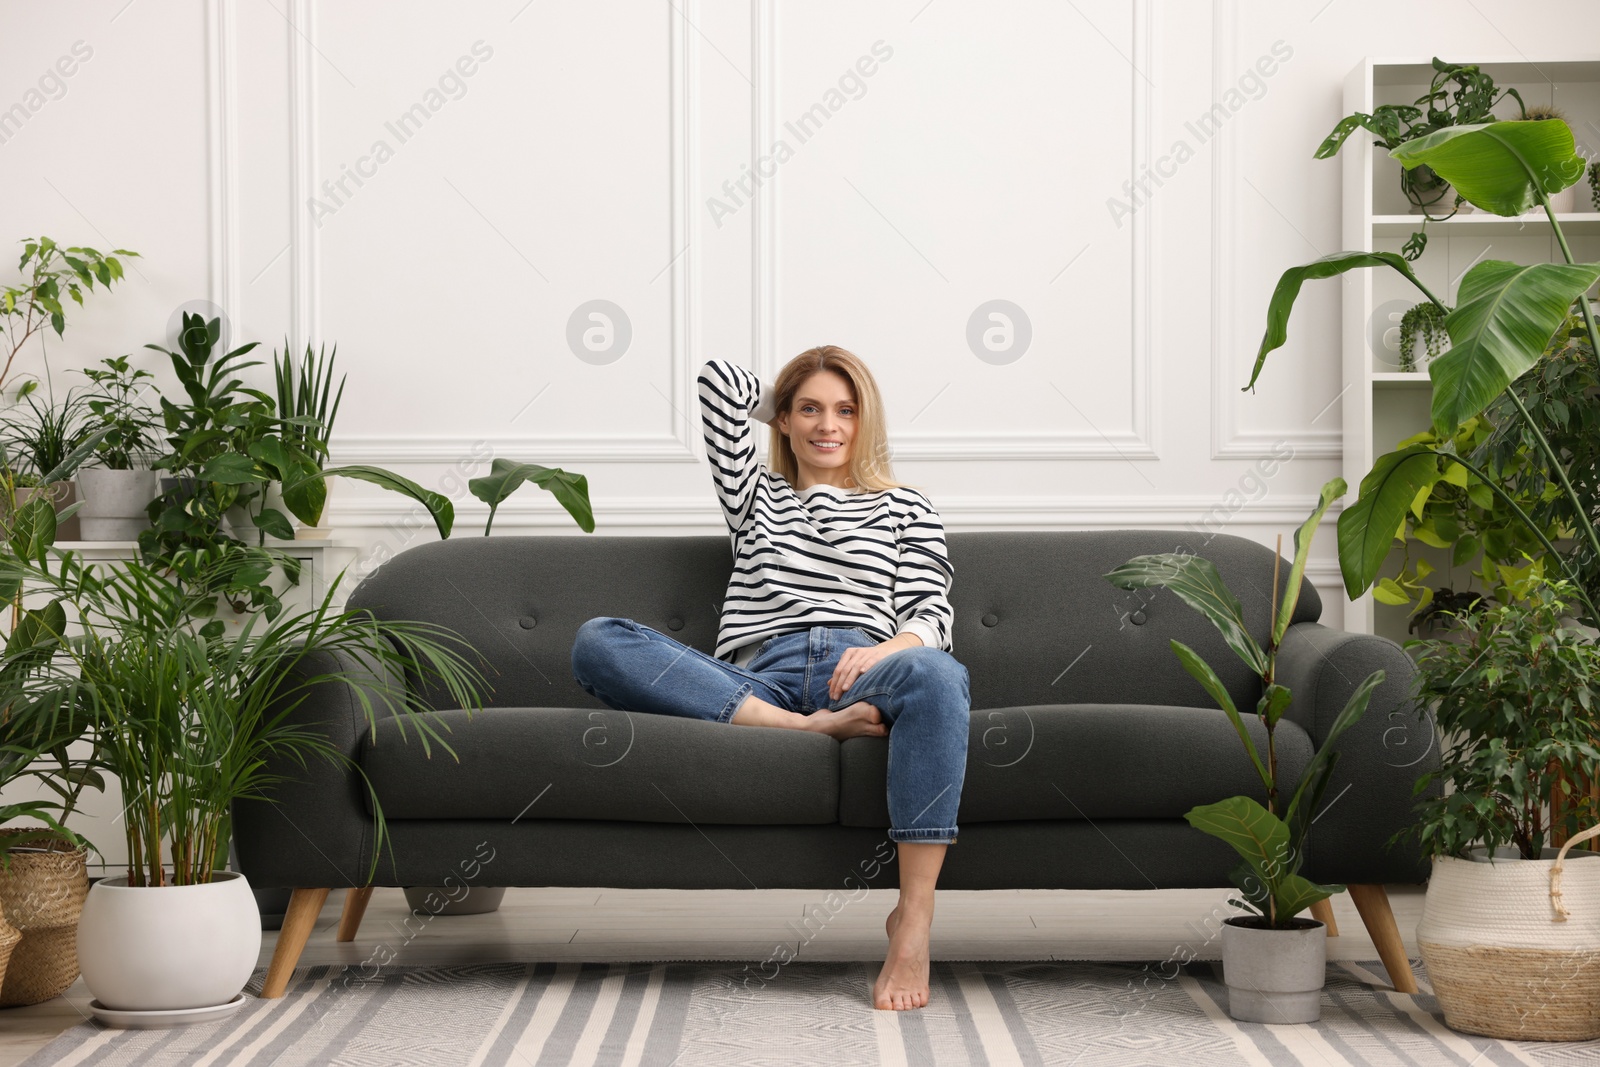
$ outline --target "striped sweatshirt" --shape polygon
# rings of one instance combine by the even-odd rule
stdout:
[[[927,497],[915,488],[895,488],[870,492],[819,484],[800,491],[756,457],[754,421],[762,424],[774,417],[771,391],[750,371],[721,358],[706,363],[698,379],[704,438],[716,493],[730,532],[735,561],[724,601],[715,655],[725,661],[745,666],[765,639],[821,626],[861,628],[881,642],[910,631],[926,646],[952,652],[953,610],[948,596],[954,579],[941,520]]]

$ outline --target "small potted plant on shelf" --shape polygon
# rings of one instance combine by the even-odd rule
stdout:
[[[1342,118],[1314,153],[1318,160],[1334,157],[1354,130],[1362,127],[1375,135],[1379,146],[1390,150],[1447,128],[1494,121],[1493,108],[1507,95],[1516,100],[1521,115],[1524,110],[1520,94],[1511,86],[1498,91],[1493,79],[1476,65],[1449,64],[1434,56],[1432,63],[1434,74],[1427,93],[1410,105],[1382,104],[1370,114],[1358,112]],[[1448,218],[1461,210],[1471,211],[1475,206],[1433,168],[1423,166],[1401,170],[1400,187],[1414,214],[1424,215],[1423,226],[1407,240],[1402,253],[1410,261],[1420,256],[1426,245],[1426,220]]]
[[[135,541],[150,524],[146,508],[159,495],[158,474],[149,467],[157,452],[160,417],[154,405],[144,397],[154,391],[152,372],[132,367],[128,356],[102,359],[101,366],[82,370],[96,388],[84,401],[90,414],[89,425],[105,432],[90,461],[76,472],[84,503],[78,517],[84,541]]]
[[[298,761],[347,759],[318,736],[286,722],[281,713],[320,683],[356,679],[357,710],[373,727],[379,718],[397,715],[416,728],[425,750],[436,744],[452,755],[408,678],[443,688],[461,708],[480,709],[488,684],[458,636],[431,624],[379,620],[367,613],[334,610],[337,582],[307,611],[252,615],[232,634],[215,620],[198,625],[194,602],[229,584],[229,577],[201,575],[190,581],[137,561],[97,564],[49,547],[45,504],[37,500],[18,512],[23,523],[41,532],[26,552],[0,556],[0,588],[20,589],[41,607],[27,609],[8,653],[26,652],[31,668],[23,674],[0,672],[0,705],[23,727],[48,731],[68,712],[84,716],[99,742],[105,766],[120,779],[129,860],[127,874],[98,880],[90,889],[78,925],[79,958],[95,1015],[118,1025],[173,1024],[224,1015],[238,1007],[259,953],[261,932],[256,905],[243,874],[223,870],[232,802],[261,796],[273,780],[262,772],[267,754],[290,754]],[[386,826],[375,794],[369,796],[376,836],[386,842]],[[248,559],[228,554],[216,566],[250,566]],[[67,617],[75,619],[75,636],[64,633]],[[327,673],[328,662],[344,665],[340,673]]]
[[[93,431],[83,395],[71,390],[58,402],[37,396],[36,381],[30,380],[19,391],[21,401],[6,413],[2,430],[6,455],[15,472],[17,504],[25,503],[36,495],[48,496],[57,511],[68,511],[57,533],[60,540],[79,540],[80,532],[76,513],[77,487],[73,479],[78,463],[66,466],[69,458],[87,441]]]
[[[1280,783],[1273,732],[1293,700],[1290,690],[1274,681],[1277,655],[1296,608],[1312,539],[1328,506],[1346,491],[1344,480],[1335,478],[1323,486],[1317,506],[1295,534],[1295,554],[1280,601],[1274,602],[1267,645],[1260,646],[1246,628],[1242,607],[1211,562],[1191,554],[1165,553],[1135,557],[1105,575],[1112,584],[1123,589],[1165,588],[1212,621],[1232,651],[1261,679],[1262,692],[1255,711],[1266,736],[1266,759],[1261,755],[1227,689],[1215,671],[1193,650],[1175,639],[1170,642],[1173,653],[1229,717],[1261,779],[1266,799],[1265,807],[1252,796],[1238,796],[1192,809],[1184,815],[1189,824],[1230,844],[1242,859],[1230,876],[1244,898],[1231,902],[1256,914],[1230,917],[1223,924],[1224,980],[1229,989],[1229,1014],[1237,1020],[1273,1023],[1311,1022],[1320,1018],[1321,992],[1325,979],[1326,925],[1317,919],[1298,917],[1300,912],[1345,889],[1343,885],[1317,885],[1301,876],[1305,840],[1337,759],[1334,742],[1364,715],[1372,690],[1385,679],[1384,671],[1375,671],[1359,685],[1330,728],[1328,737],[1313,755],[1298,783]],[[1292,790],[1287,806],[1279,808],[1284,794]]]
[[[1525,107],[1523,118],[1530,121],[1560,121],[1570,125],[1564,112],[1555,106],[1536,104]],[[1557,213],[1570,213],[1574,211],[1577,198],[1577,185],[1572,185],[1549,195],[1550,208]]]
[[[1415,788],[1420,794],[1435,778],[1450,785],[1444,793],[1418,803],[1419,822],[1390,841],[1415,833],[1434,864],[1416,937],[1447,1024],[1463,1032],[1516,1040],[1588,1041],[1600,1037],[1600,923],[1600,855],[1584,850],[1566,857],[1567,849],[1593,835],[1600,813],[1594,798],[1569,783],[1600,776],[1592,688],[1600,677],[1600,647],[1566,622],[1574,587],[1560,579],[1528,589],[1526,597],[1457,619],[1467,639],[1461,643],[1412,641],[1406,646],[1418,655],[1418,696],[1435,705],[1442,750],[1440,770],[1422,775]],[[1557,832],[1568,843],[1558,851],[1547,842]]]
[[[274,372],[280,437],[289,455],[303,472],[326,471],[329,461],[329,443],[347,378],[342,375],[335,390],[333,378],[337,347],[326,353],[320,348],[314,352],[309,344],[299,361],[291,358],[286,344],[282,355],[274,353]],[[324,478],[306,482],[297,501],[305,520],[295,536],[306,539],[326,538],[331,531],[322,524],[328,495],[332,492],[331,479]]]
[[[1413,306],[1402,315],[1399,329],[1400,359],[1399,370],[1407,372],[1416,372],[1426,367],[1426,362],[1439,357],[1449,347],[1449,336],[1444,324],[1444,313],[1431,303],[1424,301]],[[1420,366],[1417,359],[1417,343],[1420,339],[1423,343],[1426,359]]]

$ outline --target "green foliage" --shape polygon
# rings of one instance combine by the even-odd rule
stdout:
[[[1457,620],[1462,642],[1412,641],[1406,646],[1418,654],[1418,697],[1434,703],[1442,745],[1440,770],[1423,774],[1414,787],[1418,795],[1436,780],[1451,783],[1443,795],[1418,802],[1419,821],[1390,840],[1415,832],[1428,855],[1467,858],[1468,848],[1515,845],[1523,859],[1540,859],[1548,831],[1559,829],[1568,837],[1594,824],[1600,814],[1593,797],[1575,792],[1573,783],[1600,778],[1600,749],[1595,748],[1595,679],[1600,677],[1600,646],[1562,621],[1575,604],[1573,586],[1560,579],[1531,590],[1526,601],[1495,605],[1481,614],[1462,614]],[[1558,794],[1566,797],[1565,813],[1558,827],[1545,827],[1543,806]]]
[[[1569,325],[1572,302],[1578,303],[1590,352],[1600,350],[1600,336],[1586,292],[1600,276],[1600,263],[1577,264],[1548,202],[1549,193],[1570,185],[1582,175],[1570,129],[1559,119],[1528,122],[1497,122],[1444,129],[1397,147],[1393,153],[1408,169],[1430,165],[1476,207],[1502,214],[1519,214],[1530,202],[1543,206],[1565,262],[1527,265],[1492,260],[1476,264],[1461,281],[1458,308],[1450,310],[1409,271],[1402,271],[1445,315],[1452,348],[1431,363],[1433,437],[1380,458],[1362,482],[1359,500],[1339,517],[1340,561],[1348,593],[1354,598],[1373,585],[1394,537],[1403,536],[1405,516],[1441,480],[1455,473],[1438,459],[1453,459],[1467,470],[1459,486],[1485,506],[1504,507],[1539,545],[1541,566],[1557,565],[1573,583],[1585,619],[1600,622],[1600,613],[1584,579],[1584,558],[1600,569],[1600,532],[1595,527],[1593,490],[1580,494],[1572,475],[1584,475],[1572,455],[1557,450],[1512,384],[1528,373]],[[1581,547],[1570,555],[1559,554],[1541,524],[1517,499],[1530,499],[1531,485],[1509,490],[1491,472],[1453,452],[1453,440],[1464,425],[1503,400],[1516,415],[1520,437],[1545,477],[1559,486],[1561,509]],[[1300,278],[1329,276],[1359,267],[1395,263],[1370,260],[1371,253],[1341,253],[1286,271],[1269,307],[1267,329],[1247,390],[1253,386],[1268,352],[1281,345]],[[1381,593],[1393,601],[1408,600],[1414,587],[1392,581]],[[1546,415],[1565,425],[1561,407],[1551,406]],[[1330,262],[1338,269],[1307,275],[1308,270]],[[1542,487],[1533,498],[1547,506]]]
[[[1485,123],[1494,120],[1493,109],[1506,95],[1514,98],[1524,119],[1528,116],[1519,93],[1512,87],[1499,92],[1492,78],[1475,65],[1449,64],[1434,56],[1432,63],[1434,74],[1427,92],[1410,105],[1379,105],[1371,115],[1357,112],[1340,120],[1314,153],[1314,158],[1323,159],[1334,157],[1355,129],[1365,129],[1374,134],[1378,145],[1392,153],[1408,143],[1456,126]],[[1454,214],[1462,200],[1472,198],[1459,195],[1450,198],[1451,179],[1425,165],[1401,171],[1402,190],[1409,201],[1427,212],[1422,228],[1411,236],[1403,248],[1404,259],[1415,261],[1426,248],[1426,221],[1439,206],[1445,219]]]
[[[491,506],[484,533],[489,535],[498,506],[525,482],[530,481],[550,491],[585,532],[593,532],[595,525],[585,476],[571,474],[560,469],[502,459],[494,459],[489,476],[471,479],[468,484],[473,495]]]
[[[0,391],[10,379],[14,360],[30,339],[48,326],[59,337],[64,336],[66,325],[64,299],[83,305],[85,291],[93,291],[97,282],[107,290],[124,275],[118,256],[136,257],[138,253],[118,248],[107,256],[88,246],[61,246],[50,237],[24,239],[24,250],[17,267],[23,276],[21,285],[0,287],[0,320],[6,336],[4,365],[0,367]]]
[[[1438,358],[1443,352],[1444,344],[1449,338],[1445,322],[1445,313],[1437,306],[1425,300],[1408,309],[1402,316],[1399,326],[1400,360],[1399,370],[1413,373],[1418,369],[1416,361],[1416,341],[1423,340],[1429,360]]]
[[[42,485],[46,475],[60,468],[93,431],[91,412],[87,406],[88,397],[70,390],[59,403],[41,399],[35,391],[26,394],[19,405],[6,414],[2,433],[8,457],[19,469],[35,476]]]
[[[1122,589],[1167,588],[1212,622],[1232,650],[1260,677],[1262,688],[1255,714],[1267,733],[1267,754],[1264,761],[1230,695],[1213,669],[1194,650],[1174,639],[1169,643],[1176,657],[1228,716],[1263,784],[1267,800],[1265,808],[1252,797],[1238,796],[1192,809],[1184,815],[1191,825],[1230,844],[1242,859],[1230,876],[1244,897],[1232,903],[1258,911],[1272,928],[1286,929],[1300,911],[1344,889],[1343,885],[1317,885],[1298,875],[1304,859],[1304,842],[1336,762],[1335,741],[1364,715],[1373,689],[1385,679],[1378,670],[1364,680],[1335,719],[1322,746],[1314,754],[1281,816],[1278,809],[1280,795],[1274,734],[1293,697],[1288,689],[1274,682],[1277,653],[1292,618],[1315,531],[1330,504],[1347,490],[1345,482],[1335,477],[1322,487],[1317,505],[1295,534],[1295,555],[1283,599],[1275,591],[1267,646],[1261,647],[1245,629],[1239,604],[1212,564],[1191,554],[1167,553],[1135,557],[1104,576]]]
[[[101,359],[101,367],[87,368],[81,372],[96,386],[85,402],[91,416],[90,425],[106,431],[96,451],[96,459],[105,468],[113,470],[130,470],[152,459],[157,449],[157,434],[163,422],[155,407],[144,399],[144,393],[153,390],[154,375],[149,371],[131,368],[129,356]]]
[[[290,359],[286,346],[283,354],[274,353],[274,374],[277,391],[277,406],[281,440],[294,446],[322,467],[328,458],[328,443],[343,393],[346,376],[341,376],[336,391],[332,381],[338,346],[329,354],[319,348],[315,353],[308,344],[304,356],[297,362]]]
[[[311,758],[343,763],[365,781],[359,765],[332,746],[315,724],[297,725],[286,716],[321,683],[341,683],[368,726],[391,716],[417,732],[427,753],[435,742],[451,755],[419,693],[438,685],[463,709],[480,709],[488,685],[463,642],[445,629],[424,623],[380,621],[367,613],[334,611],[337,580],[316,607],[269,620],[254,614],[231,636],[219,621],[195,628],[202,591],[231,585],[234,577],[208,574],[191,583],[135,561],[101,565],[86,562],[72,552],[0,555],[0,586],[22,587],[45,607],[25,612],[0,664],[0,700],[18,737],[53,738],[79,730],[92,737],[102,765],[120,779],[132,885],[195,884],[211,880],[234,800],[267,798],[267,790],[281,779],[265,769],[274,757],[304,767]],[[229,570],[252,566],[246,555],[226,554],[214,565]],[[387,826],[369,784],[368,792],[381,848]],[[342,666],[333,674],[317,668],[329,658]],[[65,630],[68,616],[76,623],[74,636]]]

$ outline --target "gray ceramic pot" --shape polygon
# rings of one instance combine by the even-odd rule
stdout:
[[[1294,919],[1295,928],[1279,930],[1240,924],[1252,921],[1265,922],[1254,916],[1233,916],[1224,921],[1222,933],[1224,981],[1229,991],[1229,1015],[1236,1020],[1266,1023],[1312,1023],[1320,1018],[1321,994],[1325,981],[1326,947],[1326,925],[1320,921],[1302,917]]]
[[[145,509],[158,494],[158,474],[154,471],[83,468],[77,472],[76,479],[84,504],[77,515],[83,541],[133,541],[151,525]]]

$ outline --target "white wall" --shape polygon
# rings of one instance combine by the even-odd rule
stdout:
[[[1587,4],[1496,0],[1447,5],[1352,0],[1172,2],[729,0],[455,3],[294,0],[110,1],[72,5],[8,4],[0,49],[1,164],[7,241],[37,234],[144,253],[124,285],[76,312],[52,365],[71,368],[160,339],[179,305],[205,298],[227,311],[235,341],[335,342],[350,378],[334,458],[391,465],[458,498],[461,537],[482,526],[463,479],[504,455],[587,474],[602,535],[721,531],[695,418],[694,372],[711,355],[748,359],[765,376],[805,346],[839,342],[867,358],[887,396],[898,475],[927,489],[950,529],[1187,526],[1205,515],[1265,544],[1297,523],[1339,458],[1337,285],[1312,287],[1256,395],[1241,394],[1277,272],[1338,248],[1339,167],[1311,153],[1341,113],[1341,80],[1362,55],[1578,55]],[[335,495],[331,519],[357,570],[432,531],[403,527],[408,501],[348,482]],[[1020,306],[1032,327],[1031,347],[1010,363],[980,360],[965,337],[975,309],[996,298]],[[619,359],[583,361],[567,345],[569,317],[592,299],[624,308],[633,339]],[[503,509],[496,533],[577,533],[549,495],[528,487]],[[1342,614],[1330,531],[1312,568],[1335,624]],[[723,192],[753,166],[766,173],[753,199]],[[804,140],[787,127],[818,103],[829,117]],[[1154,167],[1162,178],[1134,203],[1123,185]],[[77,45],[90,55],[58,83],[48,73]],[[428,118],[404,137],[391,125],[418,103]],[[1217,102],[1226,116],[1211,134],[1195,124]],[[780,138],[793,153],[764,161]]]

